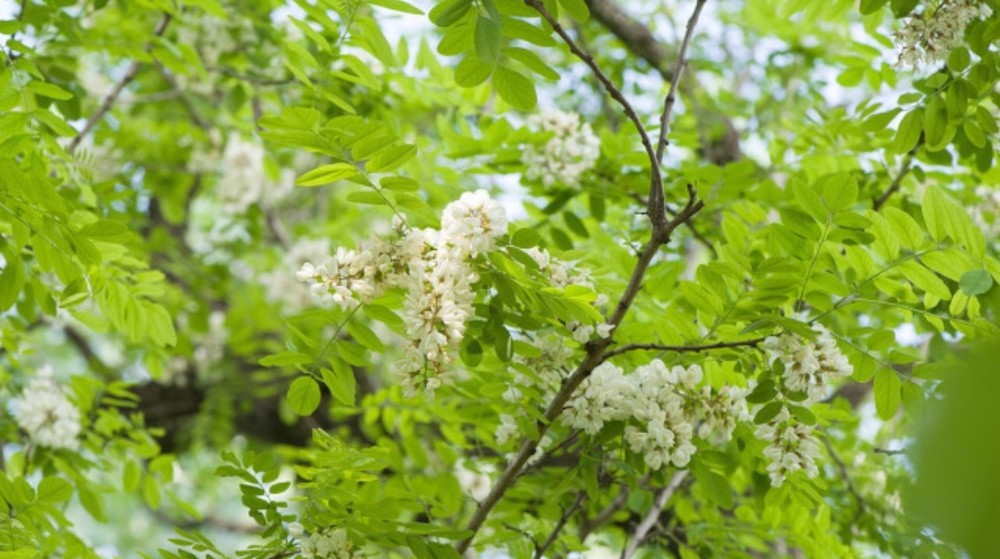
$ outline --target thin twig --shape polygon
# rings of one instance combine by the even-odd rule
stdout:
[[[651,165],[651,185],[649,209],[649,216],[655,226],[661,226],[666,221],[662,214],[663,210],[663,181],[658,158],[647,132],[639,116],[631,104],[620,90],[601,69],[591,55],[579,46],[560,23],[553,17],[540,0],[524,0],[527,5],[535,9],[553,28],[566,44],[572,53],[582,60],[591,70],[611,97],[622,107],[625,114],[637,129]],[[659,205],[654,207],[657,199]]]
[[[667,95],[664,101],[664,106],[660,121],[660,128],[656,154],[658,162],[662,160],[666,147],[669,143],[667,138],[670,118],[675,104],[678,87],[688,63],[687,54],[694,31],[703,8],[708,0],[697,0],[694,10],[687,23],[686,31],[678,52],[676,66],[672,76],[671,84]]]
[[[649,532],[656,523],[670,498],[673,495],[683,482],[688,474],[687,470],[683,470],[675,473],[670,482],[660,493],[656,498],[654,504],[648,512],[646,516],[637,527],[622,553],[621,559],[631,559],[647,536]]]
[[[882,454],[892,456],[906,454],[907,449],[903,448],[899,449],[891,449],[877,448],[873,448],[873,453]]]
[[[834,448],[831,441],[827,438],[823,438],[824,444],[829,454],[835,463],[849,491],[856,502],[857,506],[853,521],[856,523],[863,513],[865,508],[865,503],[863,498],[854,484],[846,465]]]
[[[618,493],[607,506],[603,509],[592,519],[586,519],[580,527],[579,538],[581,542],[585,540],[588,535],[608,522],[625,504],[629,494],[629,489],[627,485],[622,485]],[[638,485],[643,485],[648,479],[648,474]]]
[[[161,64],[157,63],[158,70],[176,95],[182,105],[189,114],[192,121],[200,128],[204,130],[211,130],[212,124],[205,119],[194,106],[185,94],[183,89],[171,72]]]
[[[872,207],[874,211],[878,212],[895,192],[899,191],[902,181],[911,169],[916,151],[922,144],[920,142],[906,154],[901,165],[900,169],[888,188],[874,201]]]
[[[581,491],[577,496],[574,502],[564,511],[553,530],[542,544],[536,548],[535,559],[542,559],[545,552],[558,539],[559,535],[571,516],[581,505],[587,493]]]
[[[134,60],[125,73],[112,90],[104,99],[96,112],[90,116],[79,133],[69,142],[66,152],[72,154],[82,141],[92,130],[96,125],[110,110],[114,103],[126,87],[137,75],[141,65],[140,61]],[[170,13],[164,13],[154,30],[154,37],[162,36],[171,20]],[[144,50],[148,53],[152,48],[152,40],[145,45]]]
[[[658,344],[654,343],[641,343],[625,345],[613,350],[609,351],[605,354],[605,360],[609,359],[617,355],[633,351],[641,351],[645,350],[652,351],[675,352],[683,353],[686,352],[698,352],[739,347],[756,347],[765,340],[764,336],[753,339],[729,342],[719,342],[711,344],[679,346]]]

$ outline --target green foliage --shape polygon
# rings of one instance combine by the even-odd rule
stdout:
[[[123,556],[182,558],[316,557],[318,542],[340,542],[339,557],[462,557],[466,545],[519,558],[622,551],[636,539],[640,556],[985,557],[996,555],[996,450],[978,434],[995,432],[987,352],[966,349],[1000,334],[1000,173],[995,166],[1000,108],[1000,4],[994,1],[924,69],[901,65],[906,23],[934,24],[951,4],[897,0],[708,3],[685,52],[680,41],[695,3],[481,0],[309,0],[142,2],[29,0],[0,8],[0,416],[0,558]],[[726,389],[737,393],[730,438],[698,433],[710,420],[688,423],[692,455],[653,467],[635,431],[651,427],[614,409],[596,430],[573,425],[570,413],[599,413],[598,404],[578,406],[598,367],[620,367],[631,381],[653,360],[703,376],[678,406],[686,415]],[[504,202],[510,223],[457,263],[443,257],[463,240],[443,233],[461,195],[483,188]],[[670,80],[678,80],[662,161],[651,163]],[[774,455],[803,440],[808,458],[776,482]],[[788,386],[813,359],[822,390]],[[411,379],[442,381],[433,394],[403,392]],[[647,203],[664,183],[665,228]],[[463,275],[450,285],[440,278],[449,265]],[[475,213],[466,230],[494,220]],[[649,147],[625,117],[645,126]],[[792,358],[775,348],[798,343]]]

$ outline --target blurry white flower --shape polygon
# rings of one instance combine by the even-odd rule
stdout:
[[[79,410],[64,396],[61,386],[52,378],[51,368],[44,367],[37,370],[37,376],[31,380],[20,396],[13,401],[13,414],[20,428],[24,430],[35,444],[43,447],[73,449],[78,448],[78,436],[81,429]]]
[[[523,158],[526,167],[525,176],[530,180],[541,180],[546,187],[558,183],[576,185],[583,173],[592,168],[600,154],[600,143],[588,123],[581,124],[579,114],[550,109],[531,117],[528,122],[533,129],[552,133],[553,137],[540,150],[532,145],[527,146]]]

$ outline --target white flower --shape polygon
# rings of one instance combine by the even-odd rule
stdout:
[[[789,474],[802,469],[810,479],[818,474],[818,468],[814,462],[820,453],[819,443],[812,434],[813,428],[794,421],[786,409],[783,409],[773,420],[756,428],[755,437],[770,443],[764,451],[764,456],[769,459],[768,471],[773,487],[780,487]]]
[[[15,399],[13,414],[20,428],[24,430],[35,444],[43,447],[73,449],[79,448],[77,438],[81,429],[79,410],[66,398],[60,386],[51,376],[51,369],[44,367],[37,371],[37,376],[32,379],[19,398]]]
[[[600,154],[600,143],[588,123],[580,123],[579,114],[550,109],[530,118],[529,125],[537,130],[552,133],[553,137],[540,150],[532,145],[527,146],[523,157],[526,168],[525,176],[530,180],[541,180],[545,186],[551,186],[556,183],[575,185],[582,174],[593,167]]]
[[[829,380],[852,375],[853,369],[846,357],[839,349],[831,333],[823,325],[815,324],[812,329],[820,333],[816,341],[812,342],[795,334],[787,333],[766,338],[762,346],[770,355],[770,361],[780,360],[784,364],[783,383],[788,390],[805,392],[811,401],[821,400],[826,394]]]
[[[496,238],[506,233],[507,227],[507,215],[502,205],[491,198],[485,190],[479,190],[473,193],[463,193],[459,199],[445,207],[441,222],[442,245],[449,247],[455,252],[457,257],[476,256],[493,248]]]
[[[571,427],[581,429],[590,434],[597,434],[607,421],[629,417],[625,401],[631,391],[631,386],[622,369],[606,361],[595,368],[589,377],[581,384],[563,412],[562,421]]]
[[[496,239],[507,232],[507,219],[503,207],[481,190],[473,193],[466,193],[445,208],[440,231],[429,229],[403,229],[403,224],[398,224],[396,237],[388,242],[377,240],[355,250],[340,248],[326,265],[304,262],[296,275],[300,281],[311,283],[312,292],[348,310],[370,301],[392,286],[406,291],[401,314],[408,341],[403,347],[404,354],[400,366],[405,394],[412,395],[422,390],[429,396],[442,384],[444,374],[465,332],[465,323],[472,314],[475,295],[472,286],[479,280],[472,266],[472,258],[494,248]]]
[[[500,414],[500,423],[495,432],[495,437],[498,445],[505,445],[510,439],[517,435],[518,429],[515,419],[513,416],[506,414]]]

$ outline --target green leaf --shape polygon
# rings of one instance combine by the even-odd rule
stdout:
[[[25,283],[25,279],[24,266],[21,259],[14,250],[9,249],[7,243],[3,243],[3,255],[5,262],[3,270],[0,273],[0,312],[5,311],[14,305],[23,290]]]
[[[581,22],[585,22],[589,19],[590,15],[589,9],[584,0],[559,0],[559,4],[565,9],[567,13],[575,19]]]
[[[468,88],[477,86],[485,82],[491,75],[494,69],[494,65],[483,62],[478,56],[468,55],[459,62],[454,71],[454,75],[455,81],[459,86]]]
[[[82,228],[79,233],[97,241],[113,243],[125,243],[132,239],[133,235],[126,225],[113,220],[103,219]]]
[[[286,399],[292,411],[297,414],[303,416],[312,414],[318,407],[321,399],[321,395],[319,385],[313,378],[306,376],[302,376],[293,381],[289,387]]]
[[[559,80],[560,75],[540,58],[534,51],[517,47],[508,47],[502,50],[506,56],[523,64],[529,69],[547,79],[553,81]]]
[[[375,153],[366,163],[365,167],[370,172],[377,173],[386,172],[398,168],[407,162],[415,156],[417,152],[416,146],[405,144],[391,145]]]
[[[501,27],[499,21],[493,19],[485,15],[481,14],[477,18],[475,32],[475,51],[480,60],[491,65],[495,64],[499,58],[502,44],[501,35]]]
[[[988,272],[984,269],[966,271],[961,277],[959,282],[959,286],[962,292],[971,297],[984,294],[988,292],[992,286],[993,282],[992,278]]]
[[[53,84],[39,81],[30,81],[25,88],[26,90],[41,96],[59,100],[67,100],[73,98],[72,93]]]
[[[528,248],[537,246],[541,238],[541,237],[537,230],[530,228],[523,228],[516,231],[511,238],[511,244],[516,247],[523,248]]]
[[[348,178],[352,177],[358,174],[358,170],[352,164],[344,162],[338,162],[321,166],[306,173],[299,177],[296,182],[297,185],[306,187],[317,186],[331,183]]]
[[[761,424],[769,422],[777,416],[781,411],[784,403],[776,401],[766,405],[758,411],[753,420],[755,424]]]
[[[931,186],[927,190],[922,201],[922,212],[928,231],[935,240],[940,241],[947,237],[967,247],[975,258],[982,258],[986,248],[985,238],[981,230],[977,228],[968,213],[957,203],[948,196],[938,186]]]
[[[951,298],[951,293],[947,285],[933,272],[924,266],[914,261],[910,260],[900,265],[900,270],[905,278],[924,291],[942,300],[947,300]]]
[[[942,149],[948,142],[947,132],[948,112],[943,99],[939,96],[933,96],[927,104],[924,116],[924,121],[923,125],[925,137],[925,143],[928,150],[935,151]]]
[[[893,148],[898,153],[905,153],[911,151],[917,144],[923,129],[924,119],[924,108],[917,108],[906,114],[900,122],[896,135],[893,142]]]
[[[58,477],[50,476],[42,479],[37,488],[37,499],[43,501],[47,501],[55,503],[65,501],[71,498],[73,494],[73,487],[70,483],[63,479]]]
[[[870,15],[880,10],[884,5],[888,3],[888,0],[861,0],[859,8],[861,15]]]
[[[952,50],[948,57],[947,65],[950,70],[955,73],[960,73],[967,68],[971,61],[971,57],[968,50],[962,46],[958,46]]]
[[[881,419],[886,420],[892,419],[899,407],[901,400],[901,382],[897,374],[894,370],[887,368],[882,368],[875,374],[874,381],[874,395],[877,413]]]
[[[267,356],[259,360],[259,364],[266,367],[279,367],[304,365],[313,363],[314,359],[310,356],[303,353],[291,351],[284,351],[279,353]]]
[[[450,26],[459,20],[468,12],[472,5],[472,0],[444,0],[436,5],[429,13],[429,19],[436,25],[442,27],[446,27]]]
[[[822,181],[821,188],[822,196],[827,206],[831,212],[835,212],[844,210],[848,208],[856,201],[858,193],[858,187],[856,179],[851,175],[844,173],[833,175]]]
[[[419,15],[423,15],[424,12],[418,8],[402,0],[367,0],[368,3],[372,5],[382,7],[404,13]]]
[[[517,72],[504,67],[498,67],[493,76],[493,85],[502,99],[516,109],[526,111],[533,109],[537,103],[537,96],[534,85],[528,78]]]
[[[322,373],[323,381],[330,391],[334,399],[344,405],[353,407],[355,405],[356,393],[356,381],[351,366],[341,359],[336,358],[331,359],[332,369],[323,368]]]

